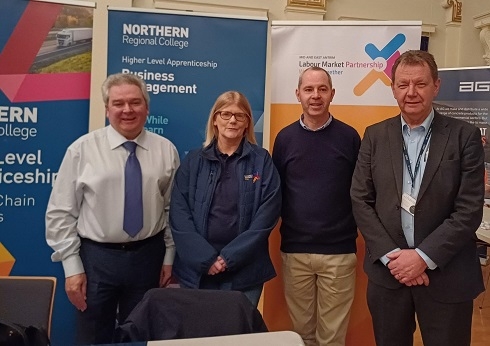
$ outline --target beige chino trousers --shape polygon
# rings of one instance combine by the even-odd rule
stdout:
[[[344,346],[349,321],[350,311],[355,292],[356,268],[357,259],[355,254],[326,255],[320,254],[290,253],[281,253],[285,296],[294,331],[300,334],[306,346]]]

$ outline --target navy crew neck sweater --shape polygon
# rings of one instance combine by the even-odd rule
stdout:
[[[298,121],[282,129],[274,142],[273,159],[281,177],[283,201],[282,205],[281,244],[281,252],[292,253],[342,254],[356,252],[357,228],[353,216],[350,195],[351,180],[357,159],[360,143],[360,137],[356,130],[344,123],[334,118],[326,128],[318,131],[306,131]]]

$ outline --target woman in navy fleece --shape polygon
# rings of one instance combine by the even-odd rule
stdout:
[[[170,223],[177,252],[172,272],[182,287],[193,288],[242,291],[253,304],[257,306],[264,284],[276,275],[268,252],[268,238],[279,217],[281,206],[280,178],[269,153],[256,144],[251,107],[245,96],[237,91],[227,91],[219,96],[211,110],[206,130],[206,139],[202,147],[188,153],[177,172],[171,197],[170,214]]]

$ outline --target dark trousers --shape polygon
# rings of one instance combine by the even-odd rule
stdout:
[[[92,344],[111,343],[116,325],[116,320],[122,323],[148,290],[159,286],[159,279],[165,252],[165,246],[163,238],[163,231],[154,237],[125,246],[105,243],[97,243],[86,239],[82,239],[80,254],[87,278],[87,309],[83,312],[77,311],[77,344],[82,345]]]
[[[398,289],[388,289],[368,281],[367,299],[370,312],[372,317],[375,337],[377,346],[413,346],[413,334],[416,328],[415,315],[418,322],[422,337],[425,346],[469,346],[471,341],[471,330],[473,306],[473,301],[458,303],[443,303],[434,299],[429,293],[425,286],[405,286]]]

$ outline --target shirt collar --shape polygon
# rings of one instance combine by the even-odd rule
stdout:
[[[425,130],[423,131],[427,131],[427,130],[431,124],[434,118],[434,110],[432,107],[431,111],[427,117],[422,123],[419,127],[421,127]],[[407,131],[411,128],[410,127],[406,122],[403,117],[404,116],[400,116],[401,120],[402,131]]]
[[[109,143],[111,150],[112,150],[120,146],[128,140],[122,135],[118,132],[109,124],[107,127],[107,135]],[[139,135],[133,141],[137,143],[137,145],[141,147],[146,150],[148,150],[148,143],[149,139],[145,129],[143,129]]]
[[[305,130],[315,132],[315,131],[319,131],[325,129],[332,121],[333,117],[330,113],[328,120],[323,125],[316,129],[312,129],[307,126],[304,122],[303,120],[304,118],[304,114],[302,114],[299,121],[300,121],[300,124]]]
[[[214,153],[217,158],[221,157],[221,156],[225,157],[230,156],[228,157],[235,156],[241,156],[243,152],[243,146],[245,141],[245,137],[241,140],[240,144],[236,150],[232,155],[228,155],[220,152],[220,151],[217,144],[217,140],[214,140],[212,144],[213,144],[214,149]]]

